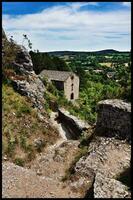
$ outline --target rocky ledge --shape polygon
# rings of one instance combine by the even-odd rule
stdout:
[[[113,99],[111,100],[107,100],[101,101],[98,103],[97,110],[97,117],[96,128],[96,132],[98,135],[102,135],[110,137],[114,136],[115,137],[121,139],[127,139],[129,142],[131,138],[131,103],[128,103],[118,99]]]
[[[77,118],[77,117],[70,115],[70,113],[64,109],[63,108],[59,108],[58,111],[58,118],[61,123],[64,124],[65,127],[68,131],[71,136],[71,139],[78,139],[82,132],[83,131],[88,129],[89,127],[90,129],[90,125],[86,122]]]
[[[85,183],[93,181],[94,182],[93,187],[93,191],[92,193],[94,198],[105,198],[103,197],[110,198],[121,197],[125,198],[130,197],[131,194],[128,187],[118,180],[123,172],[124,172],[128,169],[130,169],[131,151],[131,147],[127,142],[123,140],[123,141],[113,138],[99,137],[95,137],[91,143],[90,142],[89,150],[87,155],[82,157],[76,164],[75,169],[75,177],[78,177],[79,172],[80,174],[80,178],[84,177],[84,174],[86,174],[85,178],[86,176]],[[86,196],[89,197],[90,193],[86,191],[85,186],[84,188],[84,192],[86,192]],[[93,170],[93,176],[89,176],[91,175]],[[88,173],[88,178],[87,176]]]

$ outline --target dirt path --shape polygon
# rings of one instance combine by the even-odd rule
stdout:
[[[3,199],[4,197],[13,198],[24,198],[28,197],[33,198],[47,198],[51,197],[56,198],[63,198],[78,197],[81,195],[74,192],[69,185],[65,186],[65,185],[62,181],[63,176],[65,175],[65,171],[69,166],[79,149],[78,146],[80,141],[67,140],[67,137],[65,136],[65,132],[62,128],[60,124],[59,124],[54,120],[56,113],[52,113],[51,121],[53,125],[59,130],[61,137],[55,144],[47,147],[44,152],[37,156],[35,160],[30,163],[30,169],[23,168],[15,165],[15,164],[8,162],[3,162],[2,177],[3,177],[2,192]]]
[[[70,189],[68,188],[63,188],[63,185],[53,179],[49,179],[43,176],[38,176],[33,170],[27,169],[17,166],[12,163],[6,162],[4,162],[2,172],[3,172],[2,194],[2,198],[47,198],[51,197],[55,198],[60,197],[60,198],[67,197],[76,196],[76,194],[72,194]]]
[[[78,142],[76,141],[69,141],[65,142],[59,141],[56,144],[47,148],[46,152],[39,156],[31,163],[31,167],[30,169],[26,169],[15,165],[15,164],[7,162],[3,162],[2,176],[3,178],[2,190],[3,194],[2,195],[4,199],[4,197],[17,198],[24,198],[28,197],[32,198],[51,197],[60,198],[79,197],[80,194],[73,192],[69,186],[65,186],[63,182],[62,183],[62,178],[65,174],[65,169],[67,169],[69,165],[74,158],[75,155],[78,150]]]

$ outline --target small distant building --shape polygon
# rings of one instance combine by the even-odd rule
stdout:
[[[61,91],[61,90],[65,92],[64,93],[65,97],[69,100],[75,100],[79,98],[79,78],[75,73],[66,71],[60,71],[48,70],[44,70],[40,73],[40,77],[44,77],[48,78],[48,80],[52,82],[56,87],[57,89]]]
[[[113,78],[115,74],[115,72],[108,72],[107,75],[108,78]]]
[[[102,71],[104,70],[96,69],[98,70],[93,70],[93,72],[98,73],[104,72]]]

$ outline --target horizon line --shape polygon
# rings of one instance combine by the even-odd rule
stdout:
[[[41,51],[38,49],[40,52],[66,52],[64,51],[69,52],[93,52],[100,51],[111,50],[121,52],[125,52],[126,51],[131,52],[131,48],[130,50],[128,49],[129,50],[125,49],[127,50],[121,50],[111,49],[107,49],[93,50],[51,50],[45,51],[47,50]],[[33,51],[34,51],[34,50],[33,49]]]

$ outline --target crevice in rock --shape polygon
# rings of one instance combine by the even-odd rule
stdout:
[[[68,139],[77,140],[78,140],[81,135],[83,131],[87,130],[90,126],[87,122],[84,121],[77,118],[77,117],[70,115],[71,114],[67,111],[63,109],[58,109],[58,115],[57,120],[59,124],[60,122],[62,126],[66,131],[67,129],[67,133],[70,133],[65,136],[67,137],[67,135],[69,135]]]
[[[75,134],[75,133],[71,127],[72,126],[68,126],[65,122],[64,124],[63,120],[59,119],[61,118],[59,116],[57,120],[58,124],[60,124],[65,133],[66,138],[68,139],[77,140],[78,138]]]
[[[121,182],[125,185],[129,187],[129,190],[131,190],[131,168],[129,167],[130,168],[126,168],[117,178],[117,180]]]
[[[92,187],[89,188],[89,190],[87,190],[85,195],[84,198],[89,198],[93,199],[94,197],[94,188],[95,176],[92,184]]]

